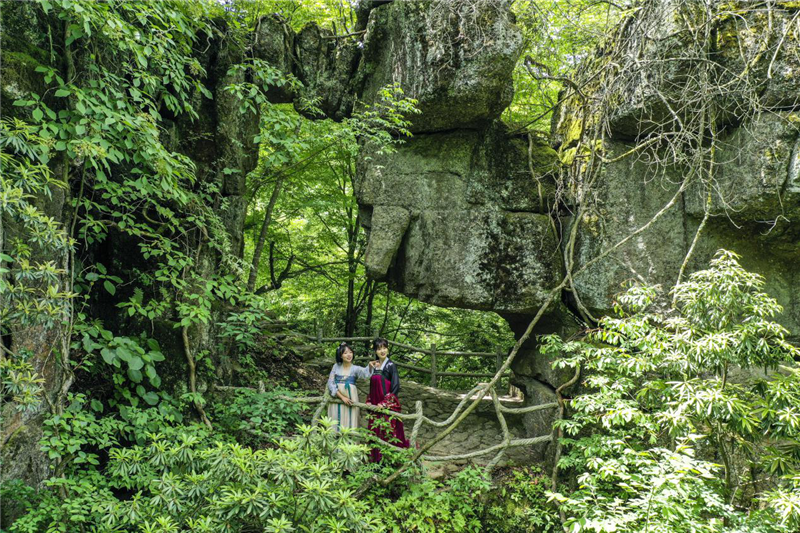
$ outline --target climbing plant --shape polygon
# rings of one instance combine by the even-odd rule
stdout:
[[[36,196],[49,197],[63,189],[64,184],[53,177],[47,166],[43,139],[37,135],[31,125],[18,119],[3,119],[0,123],[0,207],[4,216],[0,220],[0,320],[3,335],[11,335],[14,327],[53,327],[61,322],[67,314],[72,293],[61,288],[58,283],[59,276],[64,274],[63,266],[54,261],[43,259],[42,254],[62,256],[71,250],[71,241],[57,222],[37,205]],[[3,399],[12,401],[21,409],[27,409],[38,404],[43,380],[29,362],[27,353],[15,353],[3,343],[0,347],[0,366]],[[8,239],[10,221],[24,230]]]

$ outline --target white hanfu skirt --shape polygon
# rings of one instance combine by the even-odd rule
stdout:
[[[348,406],[342,403],[331,403],[328,407],[328,417],[336,420],[341,427],[355,428],[359,427],[359,421],[360,411],[358,407],[352,406]],[[344,396],[349,398],[355,402],[359,402],[358,392],[355,384],[346,383],[337,383],[337,388]]]

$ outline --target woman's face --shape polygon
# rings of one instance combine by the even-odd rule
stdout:
[[[381,360],[385,359],[388,355],[388,347],[384,346],[382,346],[376,349],[376,353]]]
[[[351,363],[353,359],[353,352],[350,348],[345,348],[342,354],[342,358],[343,362],[347,363]]]

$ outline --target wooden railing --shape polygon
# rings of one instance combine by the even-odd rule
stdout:
[[[552,434],[529,438],[514,438],[509,430],[505,415],[522,415],[538,411],[556,409],[560,405],[555,402],[524,407],[509,407],[502,405],[494,386],[487,387],[485,383],[479,383],[464,395],[455,409],[446,420],[436,421],[424,415],[422,401],[415,401],[415,413],[400,413],[388,411],[366,403],[352,403],[357,407],[372,412],[385,414],[413,424],[410,439],[412,447],[416,447],[418,436],[423,425],[451,430],[459,422],[458,418],[465,409],[466,404],[477,395],[484,397],[488,394],[491,398],[496,416],[501,427],[501,435],[498,443],[482,449],[466,451],[462,453],[444,456],[426,454],[421,457],[429,461],[448,461],[469,459],[493,453],[495,454],[486,466],[491,469],[497,465],[509,448],[540,444],[552,441]],[[499,347],[493,352],[438,350],[434,342],[428,349],[386,339],[390,346],[430,356],[430,367],[424,367],[393,360],[398,367],[418,372],[430,374],[430,386],[436,387],[441,377],[487,377],[494,378],[505,363],[506,351]],[[495,373],[461,372],[438,371],[437,359],[441,356],[470,357],[495,357]],[[307,397],[284,397],[289,401],[312,404],[318,404],[312,418],[312,423],[317,424],[329,403],[343,403],[338,399],[325,394],[321,396]],[[297,336],[319,343],[352,342],[371,342],[378,336],[342,337],[325,337],[321,328],[315,335],[292,331]],[[503,377],[511,376],[512,372],[506,372]]]
[[[452,351],[438,350],[436,344],[432,343],[429,348],[422,348],[386,339],[390,345],[407,350],[411,352],[424,354],[430,356],[430,367],[424,367],[399,361],[393,357],[393,361],[398,367],[422,373],[430,374],[430,387],[437,387],[440,378],[447,377],[482,378],[493,377],[496,373],[464,372],[457,372],[439,371],[437,357],[443,356],[466,357],[493,357],[495,361],[495,372],[499,370],[505,360],[506,352],[500,346],[493,352]],[[379,335],[371,337],[324,337],[322,329],[317,329],[317,336],[300,333],[296,334],[318,343],[347,342],[369,342]],[[512,373],[508,372],[502,377],[510,377]]]
[[[552,441],[552,434],[529,438],[513,438],[504,415],[521,415],[538,411],[554,409],[558,407],[556,402],[517,408],[503,406],[493,386],[489,391],[496,415],[501,428],[501,436],[497,444],[481,449],[446,456],[438,455],[423,455],[422,459],[434,462],[452,461],[474,458],[495,452],[495,456],[486,465],[490,470],[496,466],[509,448],[541,444]],[[440,421],[434,421],[423,414],[423,403],[419,400],[415,402],[415,413],[405,414],[387,410],[365,403],[353,402],[352,405],[368,411],[388,415],[406,422],[414,421],[409,441],[412,448],[416,447],[418,436],[423,424],[436,428],[446,427],[452,423],[465,407],[466,403],[477,394],[484,395],[485,391],[480,388],[485,384],[478,384],[465,394],[455,409],[447,419]],[[301,403],[319,404],[312,416],[312,424],[316,425],[329,403],[344,403],[337,398],[331,397],[328,393],[321,396],[309,397],[284,397],[285,400]]]

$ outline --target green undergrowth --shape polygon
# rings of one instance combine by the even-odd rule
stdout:
[[[384,461],[378,465],[367,462],[369,447],[379,445],[363,430],[337,432],[327,417],[316,427],[304,424],[295,403],[278,398],[290,392],[274,390],[264,393],[238,392],[215,408],[214,429],[160,412],[157,407],[128,408],[102,414],[97,404],[84,395],[73,395],[66,411],[47,420],[41,445],[55,465],[51,476],[40,491],[16,482],[2,485],[3,506],[20,516],[6,531],[10,533],[91,531],[96,532],[238,532],[242,531],[389,532],[523,532],[535,524],[539,532],[555,531],[557,517],[547,503],[541,474],[536,468],[513,468],[502,471],[493,482],[482,469],[470,466],[444,482],[429,478],[420,466],[411,469],[387,488],[374,482],[410,459],[413,452],[383,445]]]

